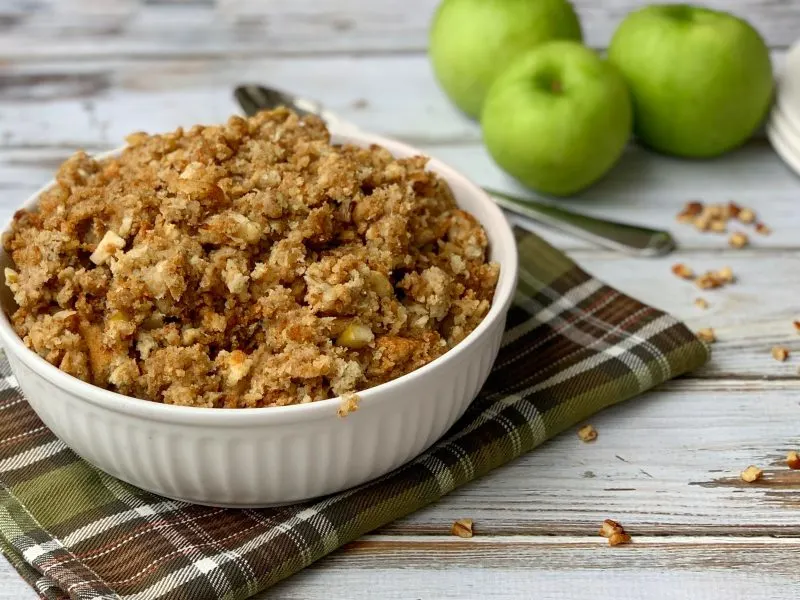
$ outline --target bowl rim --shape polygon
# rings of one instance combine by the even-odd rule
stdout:
[[[5,310],[0,309],[0,338],[7,352],[11,353],[35,373],[63,390],[100,408],[156,421],[195,425],[252,427],[265,418],[272,424],[326,417],[338,410],[341,402],[340,396],[305,404],[241,409],[220,409],[164,404],[117,393],[83,381],[62,371],[28,348],[13,328]],[[375,134],[349,130],[342,132],[333,130],[331,135],[339,143],[352,143],[362,146],[377,144],[387,149],[394,155],[423,155],[429,158],[427,167],[453,182],[458,181],[461,187],[486,205],[491,223],[491,229],[484,218],[481,222],[489,235],[494,261],[500,263],[500,273],[490,311],[470,334],[441,356],[413,371],[395,379],[357,393],[360,399],[359,408],[377,404],[383,392],[393,390],[415,378],[423,377],[439,370],[473,345],[480,343],[495,322],[505,318],[513,298],[517,279],[518,262],[516,242],[510,225],[502,211],[482,189],[457,170],[420,149],[396,140]],[[35,206],[41,194],[56,182],[51,180],[26,199],[21,208],[29,209]],[[122,152],[125,146],[95,155],[97,159],[102,159]],[[0,246],[0,259],[7,259],[7,252]],[[2,230],[8,231],[13,221],[13,216]],[[392,394],[384,394],[384,398],[391,398]]]

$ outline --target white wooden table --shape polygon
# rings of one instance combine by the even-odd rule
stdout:
[[[800,340],[791,323],[800,313],[800,181],[785,168],[762,138],[727,157],[709,162],[682,162],[633,148],[609,178],[569,205],[590,213],[671,228],[682,246],[676,255],[662,259],[631,259],[541,230],[585,268],[620,289],[686,320],[694,328],[713,326],[720,338],[707,368],[597,416],[598,441],[588,446],[569,433],[418,513],[365,538],[272,589],[264,598],[524,599],[796,599],[800,593],[800,474],[782,466],[786,451],[800,446]],[[480,183],[513,190],[515,186],[493,166],[480,144],[478,127],[457,113],[437,89],[425,55],[426,31],[436,0],[339,0],[197,1],[0,0],[0,217],[3,221],[74,149],[101,150],[117,145],[132,130],[159,131],[197,122],[218,122],[237,110],[229,94],[233,83],[265,81],[315,98],[365,128],[404,139],[452,163]],[[674,214],[691,197],[714,203],[734,199],[755,209],[775,231],[770,237],[754,236],[751,248],[731,251],[723,238],[675,225]],[[800,5],[774,0],[712,0],[706,4],[730,9],[753,21],[773,47],[776,64],[800,32]],[[604,47],[618,21],[639,0],[578,0],[588,43]],[[678,260],[700,270],[731,266],[740,281],[732,287],[702,294],[712,305],[706,312],[692,306],[698,291],[669,272]],[[0,558],[0,600],[28,600],[37,597]],[[605,517],[620,520],[635,537],[634,545],[609,549],[596,530]],[[449,524],[461,516],[475,519],[476,537],[465,541],[448,535]],[[738,480],[738,472],[751,463],[765,468],[765,480],[748,486]],[[783,364],[771,359],[770,348],[778,343],[797,350],[797,357]]]

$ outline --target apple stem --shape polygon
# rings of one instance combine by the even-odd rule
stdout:
[[[559,80],[555,79],[551,82],[551,88],[552,92],[558,94],[562,92],[563,88],[562,84]]]

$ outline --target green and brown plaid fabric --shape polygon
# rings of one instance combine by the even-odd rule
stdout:
[[[458,487],[510,461],[594,413],[704,364],[708,349],[677,320],[616,291],[583,272],[565,256],[532,234],[522,233],[518,237],[521,260],[520,281],[500,354],[489,380],[467,412],[439,443],[405,466],[371,483],[319,500],[292,506],[260,510],[232,510],[195,506],[155,496],[118,481],[81,460],[43,426],[20,393],[4,357],[0,362],[0,467],[0,549],[43,599],[242,600],[298,571],[359,536],[429,504]]]

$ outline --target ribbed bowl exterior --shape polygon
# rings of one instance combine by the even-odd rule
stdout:
[[[439,359],[405,376],[362,393],[358,410],[345,417],[338,417],[339,400],[326,400],[298,406],[249,409],[205,409],[165,405],[126,397],[86,384],[58,370],[24,346],[6,316],[16,308],[8,290],[0,285],[0,335],[14,373],[28,401],[44,423],[77,454],[100,469],[135,486],[171,498],[214,506],[257,507],[289,503],[334,493],[374,479],[406,463],[436,442],[459,418],[484,384],[498,351],[516,283],[517,257],[513,234],[501,211],[481,190],[447,165],[431,158],[428,166],[448,181],[459,205],[483,223],[490,243],[491,258],[501,265],[500,277],[490,313],[467,338]],[[397,156],[421,154],[416,149],[385,138],[353,131],[335,136],[334,141],[361,145],[380,144]],[[35,207],[41,189],[24,203],[26,208]],[[0,250],[0,267],[11,266],[10,258]]]
[[[378,396],[361,402],[358,410],[343,418],[336,415],[336,406],[316,420],[271,425],[268,420],[256,419],[251,426],[226,427],[173,423],[163,423],[97,406],[45,379],[14,355],[9,355],[12,369],[25,395],[43,422],[78,455],[107,473],[136,486],[167,497],[196,503],[235,507],[256,507],[292,502],[329,494],[369,481],[396,468],[427,449],[449,429],[464,412],[488,376],[498,350],[503,330],[502,320],[483,332],[486,337],[457,354],[451,361]]]

